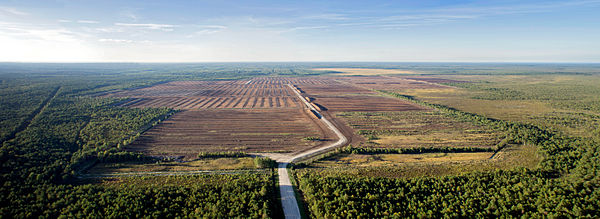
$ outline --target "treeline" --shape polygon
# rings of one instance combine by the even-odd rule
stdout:
[[[410,218],[414,217],[425,218],[461,217],[466,218],[531,217],[595,217],[599,215],[600,191],[583,183],[559,179],[550,179],[541,171],[529,171],[524,170],[470,173],[465,175],[428,178],[399,179],[339,176],[332,175],[322,176],[316,173],[304,172],[298,175],[299,185],[312,217],[317,218],[387,218]]]
[[[231,80],[262,76],[293,76],[314,75],[323,74],[320,72],[311,70],[314,66],[306,63],[184,63],[173,64],[163,63],[103,63],[93,64],[89,63],[81,64],[32,63],[0,63],[0,79],[9,78],[24,78],[33,79],[42,77],[49,78],[54,78],[58,77],[67,80],[75,78],[85,81],[93,78],[97,84],[116,81],[143,82],[162,80]]]
[[[370,155],[375,154],[412,154],[435,153],[466,153],[489,152],[494,152],[499,149],[491,148],[467,147],[422,147],[400,148],[378,148],[356,147],[349,145],[348,146],[340,148],[318,156],[313,157],[304,161],[296,164],[293,166],[299,168],[306,167],[311,163],[315,161],[330,158],[340,154],[366,154]]]
[[[0,189],[2,194],[10,194],[1,198],[0,215],[5,217],[22,218],[35,218],[39,217],[60,218],[133,218],[143,217],[162,218],[233,218],[241,216],[249,218],[273,218],[280,214],[276,199],[277,195],[271,174],[239,174],[237,175],[207,175],[185,176],[151,177],[135,177],[121,178],[115,183],[76,185],[59,185],[21,186],[17,188],[21,192],[7,191],[14,188],[4,186]]]
[[[234,158],[243,157],[247,157],[249,156],[247,153],[239,151],[229,151],[225,152],[199,152],[198,157],[198,158],[202,159],[203,158],[223,158],[230,157]]]
[[[226,151],[228,152],[199,152],[198,158],[200,159],[223,158],[231,158],[250,157],[250,155],[244,152],[230,151]],[[254,157],[253,161],[256,167],[259,168],[276,168],[277,166],[277,162],[267,157]]]
[[[255,164],[258,168],[275,168],[277,167],[277,163],[276,161],[271,159],[267,157],[257,157],[253,159]]]
[[[495,150],[492,148],[470,147],[424,147],[402,148],[372,148],[356,147],[352,147],[351,145],[341,148],[337,150],[338,153],[355,154],[410,154],[433,153],[463,153],[486,152],[492,152]]]

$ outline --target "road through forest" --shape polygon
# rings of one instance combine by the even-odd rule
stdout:
[[[340,147],[346,144],[348,140],[334,125],[317,111],[297,90],[293,88],[291,84],[287,84],[305,105],[315,113],[318,114],[319,120],[325,124],[329,129],[335,133],[339,140],[329,145],[328,145],[303,152],[293,156],[289,156],[278,154],[266,154],[279,163],[278,167],[279,185],[281,198],[281,202],[284,212],[285,218],[301,218],[300,209],[299,209],[287,167],[289,163],[297,162],[301,160],[327,152],[335,148]]]

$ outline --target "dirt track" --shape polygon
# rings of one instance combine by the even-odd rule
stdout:
[[[272,158],[280,162],[278,167],[279,183],[281,200],[284,212],[285,218],[301,218],[300,212],[291,182],[287,168],[288,164],[299,161],[303,159],[321,154],[338,147],[340,147],[348,143],[348,139],[326,118],[321,115],[319,120],[326,125],[329,129],[335,133],[339,140],[334,143],[310,150],[301,153],[293,156],[274,156]],[[299,92],[295,90],[288,84],[290,87],[308,108],[317,112],[317,110],[303,98]]]

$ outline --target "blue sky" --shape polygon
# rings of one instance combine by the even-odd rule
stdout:
[[[227,61],[382,61],[405,62],[421,61],[464,62],[600,62],[600,0],[545,1],[276,1],[155,1],[19,0],[0,0],[0,61],[45,62],[204,62]]]

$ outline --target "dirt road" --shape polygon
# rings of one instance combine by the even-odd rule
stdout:
[[[335,148],[345,145],[348,141],[347,137],[342,134],[341,131],[326,118],[319,113],[297,90],[293,89],[292,85],[287,84],[307,107],[317,113],[320,121],[326,125],[329,129],[335,133],[339,140],[329,145],[328,145],[303,152],[294,156],[279,154],[262,154],[279,162],[278,170],[281,201],[283,207],[285,218],[301,218],[300,212],[291,182],[287,168],[287,164],[295,162],[327,152]]]
[[[288,175],[287,167],[288,163],[283,163],[279,163],[278,171],[281,202],[283,209],[285,218],[291,219],[289,218],[300,219],[301,215],[290,179]]]

